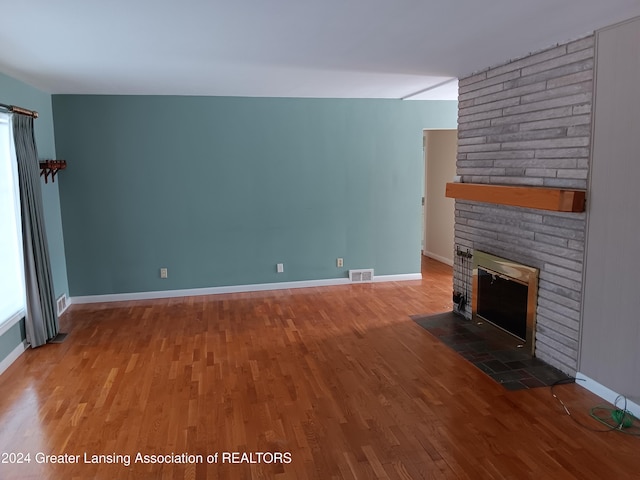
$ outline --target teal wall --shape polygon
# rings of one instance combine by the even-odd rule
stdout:
[[[34,123],[36,142],[40,159],[52,159],[56,157],[51,99],[51,95],[34,88],[8,76],[0,73],[0,103],[11,104],[38,111],[39,117]],[[45,184],[42,179],[42,190],[47,237],[51,259],[52,272],[56,297],[68,292],[66,264],[62,229],[58,183],[56,178],[56,183]],[[18,333],[25,328],[22,326],[11,329],[0,337],[0,361],[10,353],[24,337],[20,339]]]
[[[0,335],[0,361],[4,360],[14,349],[26,339],[26,335],[24,321],[20,321],[8,329],[4,334]]]
[[[92,96],[52,95],[57,153],[68,161],[68,168],[59,178],[70,294],[79,296],[347,277],[348,268],[375,268],[376,275],[420,273],[421,199],[423,188],[422,128],[457,128],[457,102],[434,102],[383,100],[311,99],[148,96]],[[168,267],[169,279],[159,279],[159,267]],[[337,269],[335,258],[344,256],[345,268]],[[285,273],[276,274],[276,263],[284,263]]]

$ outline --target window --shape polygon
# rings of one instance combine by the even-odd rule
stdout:
[[[24,316],[25,304],[25,295],[22,252],[21,225],[17,168],[11,130],[11,123],[9,114],[0,113],[0,333]]]

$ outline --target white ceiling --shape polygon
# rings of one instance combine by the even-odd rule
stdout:
[[[100,94],[163,94],[192,95],[367,98],[403,98],[422,91],[415,98],[456,98],[456,78],[585,34],[618,21],[640,15],[640,0],[198,0],[0,0],[0,71],[51,93]],[[425,90],[441,83],[441,88]]]

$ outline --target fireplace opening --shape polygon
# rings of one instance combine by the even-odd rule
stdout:
[[[474,262],[472,284],[472,319],[477,322],[487,322],[517,338],[522,346],[534,353],[535,344],[535,314],[537,299],[538,269],[524,265],[476,250],[474,257]]]

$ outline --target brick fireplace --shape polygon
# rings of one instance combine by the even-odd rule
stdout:
[[[590,36],[536,53],[461,79],[459,83],[459,115],[457,173],[464,183],[586,189],[590,155],[594,64],[594,37]],[[585,213],[560,212],[456,199],[455,216],[455,244],[459,250],[480,251],[539,269],[535,335],[535,355],[566,373],[575,374],[577,366],[584,255]],[[472,292],[470,271],[455,264],[454,269],[454,291]],[[470,319],[472,299],[468,299],[463,314]]]

